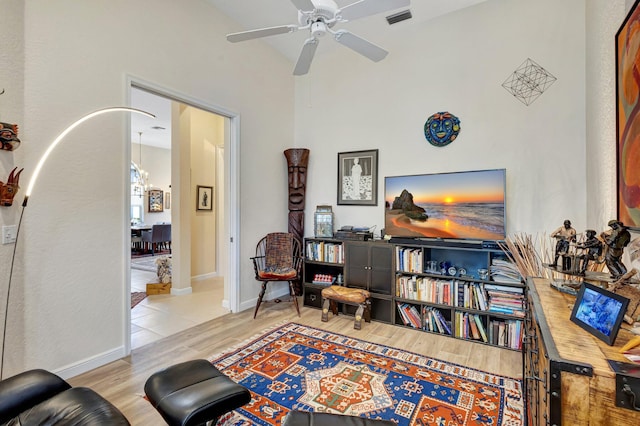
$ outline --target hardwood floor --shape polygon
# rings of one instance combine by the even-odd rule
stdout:
[[[164,424],[163,420],[144,398],[144,383],[149,376],[156,371],[176,363],[198,358],[210,358],[230,347],[235,346],[271,327],[286,322],[295,322],[362,339],[411,351],[461,365],[515,378],[522,379],[522,354],[518,352],[436,335],[378,322],[363,323],[362,330],[353,330],[353,317],[346,316],[330,317],[329,322],[323,324],[320,320],[320,310],[301,306],[301,318],[297,316],[291,303],[269,303],[262,306],[257,318],[253,320],[253,309],[235,314],[228,314],[168,337],[133,350],[130,356],[68,380],[74,386],[84,386],[92,388],[120,409],[133,425],[143,425]]]

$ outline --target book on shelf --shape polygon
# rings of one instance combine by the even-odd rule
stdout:
[[[496,282],[513,283],[521,283],[523,279],[515,264],[509,260],[497,259],[492,259],[491,265],[491,269],[490,273],[492,280]]]
[[[471,316],[467,315],[471,333],[472,338],[476,340],[481,340],[481,337],[475,321],[475,316],[473,313]]]
[[[517,350],[522,350],[522,334],[523,332],[521,320],[490,320],[489,337],[489,341],[495,345]]]
[[[450,322],[446,320],[446,319],[440,310],[436,308],[432,307],[424,307],[423,310],[425,322],[425,327],[428,327],[429,331],[439,332],[441,334],[445,334],[450,335],[452,334]]]
[[[423,252],[421,248],[396,247],[396,266],[397,270],[405,272],[419,273],[423,272]]]
[[[498,291],[510,293],[516,293],[523,294],[524,292],[524,287],[520,286],[521,287],[508,285],[492,284],[486,283],[485,282],[484,287],[486,291]]]
[[[475,314],[474,316],[474,320],[476,323],[479,332],[483,341],[486,343],[488,342],[488,338],[486,332],[486,331],[482,322],[482,320],[479,315]]]
[[[307,260],[313,261],[331,263],[344,263],[344,249],[342,244],[329,242],[312,240],[306,242],[305,252]]]
[[[421,328],[421,324],[420,315],[418,311],[414,305],[410,305],[405,303],[397,303],[397,306],[402,318],[404,324],[411,326],[414,328]]]

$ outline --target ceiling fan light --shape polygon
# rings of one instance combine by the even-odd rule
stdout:
[[[311,26],[311,35],[314,37],[321,37],[325,35],[327,30],[327,28],[326,24],[322,21],[315,21]]]

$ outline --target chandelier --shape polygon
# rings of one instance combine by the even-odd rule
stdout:
[[[132,161],[131,174],[132,195],[140,197],[143,197],[145,192],[151,188],[152,184],[149,183],[149,173],[145,171],[142,167],[142,141],[141,143],[142,132],[138,132],[139,136],[139,159],[138,157],[139,165]]]

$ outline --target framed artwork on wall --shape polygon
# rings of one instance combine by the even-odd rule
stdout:
[[[640,169],[637,164],[637,160],[640,153],[640,61],[637,57],[640,53],[640,32],[632,30],[640,24],[640,0],[636,0],[615,36],[616,62],[616,111],[617,120],[616,124],[617,144],[616,150],[617,158],[617,203],[618,219],[627,226],[636,230],[640,229]]]
[[[148,192],[148,212],[163,212],[163,190],[151,189]]]
[[[213,206],[213,186],[205,186],[197,185],[197,210],[212,210]]]
[[[378,157],[378,150],[357,151],[338,153],[338,205],[362,205],[377,206]]]

